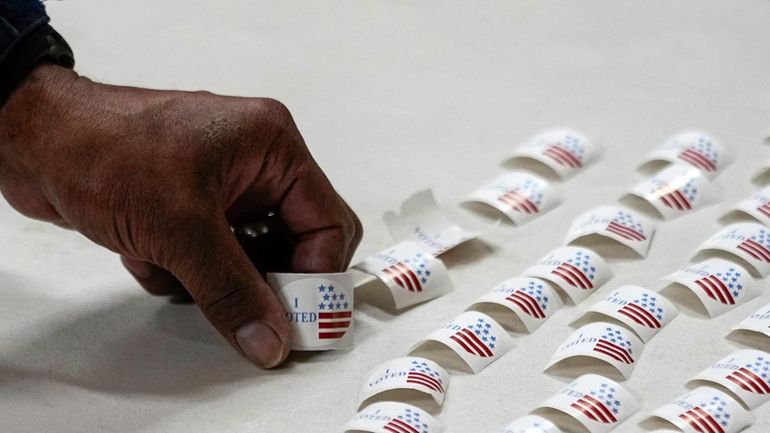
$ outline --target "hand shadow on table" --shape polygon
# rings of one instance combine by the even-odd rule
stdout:
[[[30,337],[23,336],[0,349],[0,385],[10,385],[17,381],[44,380],[64,382],[76,386],[105,392],[121,394],[129,393],[163,395],[177,395],[194,393],[229,383],[242,382],[244,386],[257,386],[267,380],[287,374],[292,365],[268,371],[261,371],[246,361],[213,329],[194,305],[174,305],[167,300],[146,296],[137,289],[137,293],[118,300],[97,310],[83,310],[79,316],[62,320],[51,319],[46,323],[31,323],[32,328],[45,331],[31,333]],[[45,310],[45,303],[61,304],[61,300],[28,293],[33,299],[21,301],[23,305],[29,303]],[[0,285],[0,294],[10,289],[4,279]],[[217,398],[217,393],[205,392],[208,397]],[[61,310],[52,305],[51,311]]]

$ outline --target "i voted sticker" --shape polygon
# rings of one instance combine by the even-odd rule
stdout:
[[[628,379],[633,371],[644,349],[644,343],[630,331],[621,326],[605,322],[595,322],[583,326],[571,334],[557,350],[547,365],[546,370],[560,363],[568,363],[572,358],[585,357],[601,361],[615,368],[624,378]]]
[[[682,285],[694,293],[706,309],[711,318],[724,313],[758,296],[759,291],[754,280],[744,268],[730,261],[721,259],[709,259],[702,262],[689,265],[685,268],[664,278],[670,281]]]
[[[402,204],[400,214],[389,212],[385,214],[384,219],[386,227],[393,238],[397,241],[412,240],[434,256],[438,256],[469,240],[476,238],[479,232],[467,230],[449,218],[443,210],[437,204],[431,190],[417,192]]]
[[[696,376],[692,381],[707,381],[721,385],[733,392],[749,409],[755,409],[770,400],[770,354],[766,352],[757,350],[739,350],[720,360]]]
[[[596,313],[613,318],[625,324],[637,334],[643,342],[647,343],[665,326],[678,315],[678,311],[674,304],[660,294],[634,285],[625,285],[615,290],[602,300],[588,308],[586,313]]]
[[[765,188],[756,192],[748,198],[740,202],[735,206],[734,210],[742,212],[752,217],[767,227],[770,227],[770,187]]]
[[[397,310],[435,298],[451,291],[452,286],[447,269],[442,262],[413,242],[405,241],[372,256],[355,266],[355,268],[375,276],[386,285],[391,294]]]
[[[362,431],[374,433],[440,433],[444,431],[443,425],[435,418],[420,408],[403,403],[395,402],[379,402],[366,407],[357,414],[345,426],[345,432],[355,432]]]
[[[515,420],[497,431],[497,433],[562,433],[553,423],[542,417],[535,415],[528,415]]]
[[[581,238],[592,235],[600,235],[614,240],[630,248],[643,257],[647,254],[654,231],[654,223],[635,212],[619,206],[607,206],[594,209],[579,216],[574,220],[568,232],[566,242],[571,243]]]
[[[346,349],[352,347],[354,295],[351,273],[323,274],[303,274],[267,273],[267,281],[277,294],[283,305],[292,331],[292,350],[316,351],[338,349]]]
[[[519,277],[504,281],[499,284],[488,293],[480,297],[471,308],[477,308],[495,318],[494,314],[483,309],[483,304],[493,304],[502,306],[515,315],[521,321],[528,332],[532,332],[545,322],[557,310],[563,305],[558,295],[549,284],[537,278]]]
[[[668,138],[661,147],[655,150],[647,160],[658,160],[673,163],[686,164],[699,170],[709,179],[713,179],[722,171],[730,160],[723,146],[714,138],[704,132],[696,131],[684,131]]]
[[[523,145],[515,149],[512,155],[511,159],[528,158],[539,162],[550,168],[562,179],[568,178],[579,172],[598,158],[601,150],[583,134],[577,131],[569,129],[554,129],[540,132]]]
[[[585,299],[597,289],[606,283],[613,276],[610,268],[600,255],[586,248],[572,247],[560,247],[550,252],[525,271],[523,275],[545,279],[553,283],[565,292],[573,303],[577,304]]]
[[[653,176],[649,179],[638,184],[632,188],[631,194],[643,199],[653,206],[664,219],[669,220],[688,214],[713,202],[714,196],[712,186],[706,178],[702,176],[700,171],[691,167],[679,165],[671,165]]]
[[[657,417],[666,420],[686,432],[711,433],[737,433],[753,422],[753,415],[725,393],[714,388],[706,387],[700,387],[678,398],[673,402],[654,411],[652,417]]]
[[[449,383],[450,376],[445,370],[432,360],[418,357],[405,357],[388,361],[380,365],[371,371],[363,386],[361,402],[388,391],[399,390],[413,390],[430,396],[437,404],[442,405]]]
[[[483,203],[496,209],[505,215],[517,225],[525,223],[555,208],[561,201],[561,196],[547,181],[537,176],[522,172],[515,172],[505,174],[471,194],[469,201]]]
[[[734,255],[746,261],[758,275],[765,277],[770,274],[770,230],[757,223],[737,223],[724,228],[704,242],[698,250],[720,250]]]
[[[748,317],[733,328],[733,330],[737,330],[748,331],[758,333],[768,337],[770,337],[770,304],[768,304],[753,313]]]
[[[619,384],[602,376],[591,374],[587,374],[576,379],[558,393],[541,404],[540,407],[553,409],[571,416],[592,433],[608,433],[639,410],[638,403],[632,394]]]
[[[488,315],[473,311],[468,311],[461,314],[441,328],[428,335],[425,340],[419,343],[410,352],[417,355],[426,341],[438,342],[450,349],[460,357],[474,373],[478,373],[510,350],[513,345],[512,339],[504,329]],[[435,359],[433,360],[441,364],[441,360]]]

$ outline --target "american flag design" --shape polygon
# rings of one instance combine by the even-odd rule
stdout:
[[[732,382],[747,392],[761,395],[770,394],[770,359],[763,356],[759,356],[752,362],[747,363],[743,366],[726,376],[726,379]]]
[[[765,229],[759,229],[757,233],[740,243],[737,248],[757,260],[766,263],[770,263],[770,233]]]
[[[461,329],[450,336],[449,338],[460,346],[466,352],[472,355],[484,358],[493,357],[495,348],[497,343],[497,337],[493,335],[491,322],[483,318],[479,318],[474,322],[467,323],[461,326]]]
[[[643,326],[654,329],[658,329],[662,327],[662,322],[664,315],[664,309],[658,305],[658,296],[644,291],[640,296],[618,309],[617,312],[627,317],[636,323]]]
[[[409,371],[408,370],[406,381],[408,383],[424,386],[430,389],[441,393],[445,392],[444,384],[440,373],[429,366],[427,362],[412,360]]]
[[[499,187],[504,191],[498,196],[497,200],[505,205],[513,211],[529,214],[538,214],[545,198],[542,185],[539,181],[530,177],[526,177],[513,187]]]
[[[422,292],[431,279],[432,273],[428,265],[428,257],[422,253],[417,253],[411,257],[398,262],[383,269],[383,272],[390,278],[400,287],[411,292]]]
[[[543,154],[551,159],[558,164],[567,167],[575,169],[582,167],[585,153],[585,146],[580,138],[572,134],[566,133],[562,139],[544,144]]]
[[[409,408],[405,408],[401,414],[391,418],[383,427],[385,431],[393,433],[428,433],[429,425],[422,420],[420,413]]]
[[[722,304],[729,305],[734,305],[744,290],[743,273],[735,267],[729,267],[726,271],[712,273],[705,277],[695,280],[694,283],[705,292],[708,297]]]
[[[596,277],[597,269],[592,263],[592,259],[590,255],[582,251],[577,251],[572,256],[565,260],[550,273],[557,276],[572,286],[587,290],[594,288],[594,282]]]
[[[321,301],[318,306],[319,311],[318,316],[318,338],[323,340],[338,339],[343,337],[351,324],[352,316],[352,306],[348,301],[344,293],[338,293],[335,288],[331,283],[327,285],[319,285],[318,290]]]
[[[632,353],[631,341],[625,338],[624,334],[619,328],[607,327],[602,334],[593,348],[594,352],[600,353],[625,364],[633,364],[635,360]]]
[[[620,210],[612,220],[607,225],[606,230],[630,241],[643,241],[647,239],[643,226],[628,212]]]
[[[605,424],[613,424],[618,422],[618,418],[622,404],[616,394],[616,388],[606,383],[601,383],[597,389],[592,390],[585,394],[570,405],[573,408],[579,411],[593,421]]]
[[[694,143],[683,145],[681,151],[678,155],[678,158],[701,170],[709,172],[713,172],[717,170],[719,155],[714,142],[705,136],[699,136]]]
[[[526,286],[520,287],[504,299],[515,305],[526,314],[538,319],[544,319],[546,316],[546,312],[551,301],[549,297],[544,292],[544,284],[533,280],[529,280]]]
[[[754,201],[756,207],[755,210],[765,217],[770,219],[770,198],[766,194],[767,189],[754,195],[750,201]]]
[[[727,410],[727,402],[718,396],[714,396],[709,400],[696,405],[691,409],[684,412],[679,415],[680,419],[686,422],[696,431],[700,433],[725,433],[731,419],[731,415]]]
[[[698,196],[699,192],[695,177],[682,185],[678,185],[673,182],[659,182],[662,184],[651,193],[658,198],[664,206],[680,211],[688,211],[692,209]]]

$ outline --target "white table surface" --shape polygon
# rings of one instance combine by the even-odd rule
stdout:
[[[396,315],[369,304],[358,304],[355,351],[292,358],[285,368],[261,373],[239,358],[208,325],[196,309],[146,296],[122,269],[117,258],[76,234],[20,217],[3,202],[0,211],[0,432],[337,432],[355,412],[359,387],[370,367],[403,354],[414,342],[458,313],[475,298],[500,280],[516,275],[544,253],[561,244],[571,218],[593,206],[612,202],[641,177],[634,170],[645,153],[671,133],[694,126],[714,133],[737,157],[717,182],[723,202],[686,218],[660,225],[647,260],[613,261],[616,277],[596,295],[578,307],[565,308],[533,335],[516,339],[516,349],[478,375],[455,375],[440,417],[450,433],[490,431],[531,410],[565,383],[540,372],[556,347],[572,330],[567,326],[576,313],[622,282],[660,288],[659,277],[684,265],[694,247],[720,227],[716,220],[728,206],[754,190],[750,177],[770,155],[760,138],[770,124],[770,2],[753,0],[563,1],[549,0],[469,2],[455,1],[290,1],[71,0],[47,3],[53,22],[74,46],[80,71],[98,80],[160,88],[205,89],[231,94],[275,97],[288,104],[317,160],[362,219],[366,232],[357,260],[391,244],[380,217],[416,190],[432,186],[441,202],[451,205],[501,170],[500,163],[513,146],[541,128],[564,125],[582,129],[606,147],[601,163],[562,185],[567,200],[557,210],[522,228],[500,227],[485,237],[494,252],[472,247],[451,256],[454,293]],[[643,399],[643,409],[616,431],[638,433],[643,416],[684,392],[687,378],[739,347],[723,338],[731,326],[770,300],[769,293],[714,320],[682,315],[649,344],[627,387]],[[763,407],[749,433],[770,432],[770,406]]]

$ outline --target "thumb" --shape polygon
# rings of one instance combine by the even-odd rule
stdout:
[[[279,364],[287,357],[291,343],[291,331],[281,303],[275,294],[258,272],[236,239],[224,215],[204,220],[198,224],[188,221],[176,227],[187,227],[178,231],[170,245],[160,245],[165,252],[162,266],[173,274],[187,290],[210,323],[244,356],[261,368],[271,368]]]

